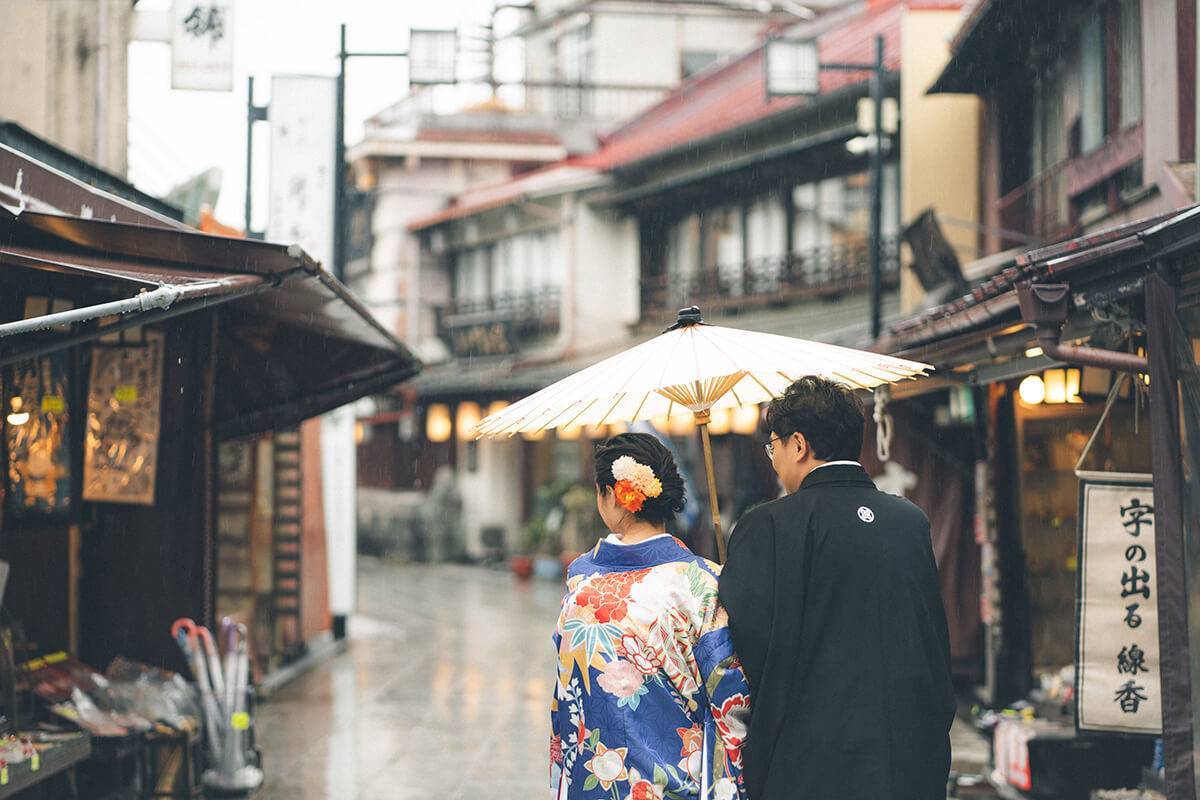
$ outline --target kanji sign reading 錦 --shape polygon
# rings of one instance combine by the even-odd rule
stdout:
[[[1162,718],[1155,557],[1154,500],[1150,474],[1080,472],[1079,553],[1077,643],[1077,724],[1078,730],[1162,734]]]

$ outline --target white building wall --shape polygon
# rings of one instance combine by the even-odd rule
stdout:
[[[6,88],[0,99],[0,118],[14,121],[41,137],[122,177],[127,171],[128,80],[127,54],[132,24],[133,4],[125,0],[3,0],[0,4],[0,73]],[[107,69],[98,70],[102,59]],[[98,25],[106,20],[103,33]]]
[[[458,477],[463,500],[463,519],[465,543],[468,555],[474,559],[484,555],[481,532],[484,528],[495,525],[504,528],[507,552],[514,552],[519,544],[521,510],[520,506],[522,473],[519,467],[523,440],[519,436],[511,438],[484,439],[474,443],[459,442],[458,447]],[[467,447],[477,447],[478,462],[476,471],[467,471]]]
[[[1178,96],[1179,74],[1175,4],[1159,0],[1147,0],[1142,3],[1143,109],[1153,109],[1153,113],[1143,113],[1144,155],[1143,159],[1145,183],[1153,183],[1158,179],[1163,163],[1192,160],[1195,154],[1179,152]]]
[[[631,217],[620,218],[605,210],[593,208],[581,200],[575,199],[575,262],[567,297],[573,298],[575,318],[573,345],[577,353],[600,349],[625,338],[630,326],[638,322],[640,308],[639,285],[639,247],[637,221]]]

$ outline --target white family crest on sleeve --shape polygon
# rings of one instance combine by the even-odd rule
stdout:
[[[866,506],[860,506],[857,511],[857,515],[859,519],[866,523],[870,523],[874,521],[875,517],[873,510]]]

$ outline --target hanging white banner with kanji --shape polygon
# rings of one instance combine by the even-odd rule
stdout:
[[[171,85],[173,89],[220,91],[231,91],[233,87],[233,8],[231,0],[173,0],[170,34],[172,57]]]
[[[1076,676],[1078,730],[1162,734],[1162,713],[1155,552],[1154,499],[1150,474],[1085,472],[1080,471],[1080,485]]]

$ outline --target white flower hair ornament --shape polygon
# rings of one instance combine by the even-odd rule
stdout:
[[[651,467],[637,462],[630,456],[621,456],[615,460],[612,466],[612,473],[617,482],[613,489],[618,503],[624,508],[634,513],[640,511],[646,498],[657,498],[662,492],[662,486]]]

